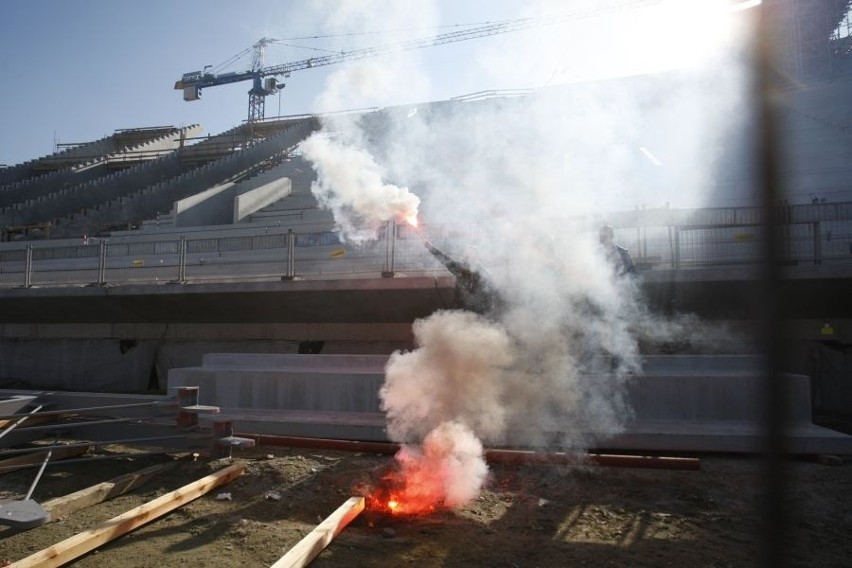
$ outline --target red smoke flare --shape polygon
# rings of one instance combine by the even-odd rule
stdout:
[[[394,461],[374,474],[372,480],[355,491],[366,497],[366,506],[368,510],[396,516],[415,516],[432,514],[444,507],[443,472],[438,464],[426,460],[401,458],[398,453]]]

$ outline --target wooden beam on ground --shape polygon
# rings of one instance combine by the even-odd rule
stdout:
[[[131,491],[147,482],[151,478],[157,474],[175,468],[179,462],[173,461],[168,463],[154,465],[135,472],[122,475],[105,482],[100,483],[67,495],[55,498],[41,504],[42,508],[49,513],[51,522],[64,518],[77,511],[114,498]]]
[[[112,540],[148,523],[177,508],[240,476],[244,471],[244,465],[232,465],[115,517],[95,528],[77,534],[10,565],[13,568],[26,568],[37,567],[41,568],[58,567],[87,553]]]
[[[31,414],[20,428],[19,431],[24,431],[26,427],[50,423],[76,416],[76,415],[70,413],[68,414],[53,414],[49,415]],[[18,421],[20,419],[2,419],[0,422],[0,430]]]
[[[351,497],[336,510],[277,561],[270,568],[300,568],[306,566],[355,518],[364,510],[366,500],[362,497]]]
[[[89,450],[89,446],[71,446],[67,447],[59,446],[45,446],[44,450],[20,455],[6,459],[0,460],[0,475],[39,464],[43,461],[48,451],[52,451],[51,462],[77,456],[84,454]]]

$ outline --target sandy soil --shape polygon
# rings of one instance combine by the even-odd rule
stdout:
[[[703,457],[700,471],[650,470],[592,466],[494,464],[482,495],[464,508],[409,519],[366,510],[313,562],[312,566],[380,567],[401,565],[455,567],[659,566],[722,567],[755,565],[759,544],[760,516],[756,513],[761,487],[759,462],[748,457]],[[261,447],[235,454],[234,462],[246,465],[245,475],[74,562],[75,567],[143,567],[186,566],[251,568],[270,565],[348,498],[354,486],[392,459],[383,455]],[[789,462],[791,532],[785,540],[789,566],[838,567],[852,565],[852,477],[849,464],[829,465],[801,460]],[[232,461],[201,458],[159,475],[131,493],[78,512],[66,518],[19,534],[0,527],[0,560],[15,561],[228,465]],[[148,456],[86,464],[50,465],[33,496],[39,503],[166,459]],[[0,499],[20,499],[34,478],[35,469],[0,475]],[[216,500],[220,492],[230,492],[232,500]],[[279,493],[280,501],[267,499],[269,492]]]

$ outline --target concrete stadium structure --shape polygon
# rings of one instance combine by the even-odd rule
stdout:
[[[239,126],[216,135],[198,138],[199,126],[118,131],[112,136],[0,171],[0,224],[5,228],[0,257],[0,387],[115,392],[162,392],[167,386],[200,384],[207,403],[228,407],[249,431],[384,440],[383,422],[375,397],[389,353],[412,347],[411,322],[441,309],[459,307],[452,278],[404,228],[391,227],[377,244],[356,249],[338,242],[331,213],[320,208],[310,189],[316,174],[296,150],[300,141],[319,128],[323,117],[293,116]],[[649,307],[663,314],[688,313],[726,325],[736,334],[717,339],[714,349],[742,355],[755,352],[750,338],[761,323],[754,305],[762,292],[758,275],[761,245],[758,228],[768,214],[778,215],[783,227],[784,279],[780,291],[792,347],[784,369],[795,397],[790,410],[797,431],[793,451],[852,453],[849,440],[810,425],[812,414],[852,417],[842,366],[852,345],[852,159],[851,119],[852,82],[849,73],[848,37],[833,45],[830,61],[796,59],[803,81],[782,89],[785,179],[790,196],[810,196],[805,203],[785,203],[769,214],[756,207],[720,207],[691,210],[653,209],[614,212],[607,218],[636,259]],[[750,405],[760,398],[754,359],[665,358],[648,352],[645,376],[636,380],[629,395],[638,415],[626,432],[600,442],[605,447],[639,450],[750,451],[758,449],[758,434]],[[365,111],[355,115],[380,135],[391,117],[416,110],[437,117],[456,108],[516,111],[537,97],[554,96],[548,89],[519,96],[489,96]],[[748,194],[754,181],[739,147],[721,157],[713,189],[720,197]],[[427,236],[439,242],[454,231],[427,226]],[[320,367],[303,376],[308,354],[320,355]],[[599,219],[571,220],[593,226]],[[318,389],[307,404],[305,390]],[[271,410],[288,411],[275,419]]]

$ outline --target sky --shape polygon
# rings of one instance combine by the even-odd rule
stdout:
[[[567,24],[483,38],[423,50],[418,54],[420,69],[417,76],[384,78],[397,83],[386,98],[364,98],[365,104],[396,104],[435,100],[487,90],[526,88],[664,68],[697,56],[713,42],[683,42],[688,31],[681,26],[658,27],[667,23],[650,11],[607,8],[611,3],[577,0],[572,3],[512,0],[421,0],[406,2],[387,0],[253,0],[249,2],[218,0],[149,0],[145,2],[106,0],[3,0],[0,11],[0,164],[14,164],[54,152],[55,145],[95,140],[123,128],[201,124],[206,135],[233,128],[246,118],[248,82],[205,89],[201,101],[185,102],[172,85],[185,73],[224,62],[266,36],[287,41],[266,48],[266,66],[304,59],[331,49],[342,51],[458,30],[460,24],[484,23],[573,9],[578,16]],[[337,65],[294,73],[281,93],[267,98],[266,117],[329,110],[347,110],[320,96]],[[567,54],[551,34],[570,34],[577,52]],[[246,57],[225,71],[246,69],[251,61]],[[358,98],[347,97],[344,104],[358,106]],[[310,37],[342,33],[349,35],[316,39]],[[374,34],[351,35],[353,28]],[[642,38],[630,35],[641,29]],[[698,4],[678,0],[682,6]],[[528,47],[516,50],[519,41]]]

